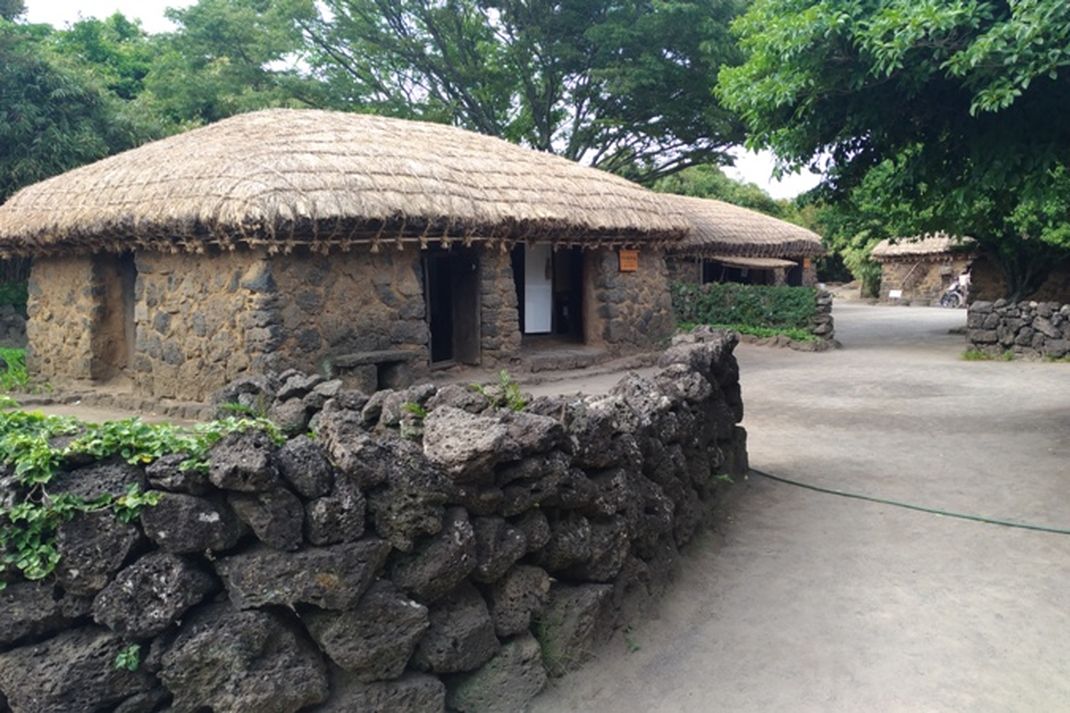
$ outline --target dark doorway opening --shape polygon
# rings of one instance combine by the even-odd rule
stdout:
[[[720,282],[733,282],[742,284],[761,285],[768,285],[775,284],[771,270],[745,268],[728,266],[712,260],[704,260],[703,265],[703,283]]]
[[[786,279],[786,284],[790,286],[802,286],[803,282],[803,269],[802,265],[796,264],[796,265],[788,269]]]
[[[560,248],[552,251],[546,245],[530,246],[521,244],[512,249],[511,260],[517,296],[519,322],[522,335],[548,334],[579,342],[584,341],[583,312],[583,251],[579,248]],[[539,290],[529,282],[529,276],[539,279]]]
[[[480,355],[479,339],[480,335],[478,257],[471,249],[432,249],[424,257],[425,290],[430,336],[430,362],[435,365],[446,365],[453,363],[478,364]]]

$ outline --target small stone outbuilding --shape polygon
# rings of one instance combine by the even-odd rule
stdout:
[[[241,115],[117,155],[26,188],[0,207],[0,256],[32,255],[28,328],[31,374],[55,384],[123,380],[142,395],[198,401],[244,373],[293,368],[342,376],[365,388],[399,385],[435,366],[457,364],[492,366],[517,362],[530,338],[587,344],[611,354],[649,348],[669,336],[674,328],[663,247],[681,239],[689,226],[661,197],[623,179],[552,156],[448,126],[337,112],[272,110]]]
[[[908,301],[912,303],[937,304],[947,288],[969,269],[976,256],[973,239],[950,236],[943,232],[929,235],[883,240],[872,250],[871,257],[881,265],[880,299],[891,302]]]
[[[668,261],[673,280],[701,284],[713,282],[735,282],[747,284],[813,286],[818,282],[814,258],[826,254],[819,235],[802,227],[735,205],[711,199],[665,194],[664,198],[668,206],[683,213],[689,222],[691,229],[687,238],[670,247]]]

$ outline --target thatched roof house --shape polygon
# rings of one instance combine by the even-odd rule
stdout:
[[[966,272],[976,257],[975,242],[972,238],[953,236],[940,232],[932,234],[882,240],[871,252],[871,257],[881,265],[881,298],[890,301],[906,301],[922,303],[938,302],[946,290],[962,273]]]
[[[669,248],[671,268],[675,278],[693,282],[738,281],[766,284],[812,284],[816,282],[816,272],[812,264],[812,258],[826,254],[819,235],[800,226],[745,208],[717,200],[667,194],[664,198],[668,207],[681,212],[692,227],[687,237]]]
[[[655,342],[672,328],[661,248],[686,234],[688,223],[652,193],[615,176],[496,139],[447,126],[346,113],[273,109],[242,115],[137,148],[25,188],[0,207],[0,253],[34,257],[30,312],[31,369],[52,380],[130,377],[143,393],[197,399],[246,370],[289,367],[354,372],[365,385],[387,382],[432,363],[509,361],[518,357],[522,333],[566,333],[613,351]],[[611,291],[615,309],[600,309]],[[627,252],[628,271],[622,271],[621,249]]]

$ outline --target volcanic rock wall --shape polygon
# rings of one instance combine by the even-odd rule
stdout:
[[[291,436],[281,447],[260,430],[229,435],[212,449],[207,473],[182,469],[183,454],[164,456],[144,468],[113,461],[68,463],[48,486],[50,493],[69,491],[88,499],[137,485],[163,494],[135,523],[123,524],[107,512],[78,516],[59,527],[56,580],[29,582],[0,571],[9,584],[0,594],[0,711],[19,713],[139,712],[292,713],[296,711],[397,713],[521,711],[548,680],[581,664],[596,641],[665,589],[682,548],[703,524],[725,478],[745,471],[747,463],[734,337],[706,331],[683,337],[665,353],[653,378],[628,375],[606,396],[540,398],[521,406],[507,389],[427,385],[366,395],[297,371],[232,383],[220,400],[268,407]],[[131,644],[140,644],[140,662],[132,671],[115,663]]]
[[[1013,302],[1001,299],[994,302],[978,301],[971,304],[968,311],[967,338],[973,348],[990,355],[997,356],[1007,353],[1026,358],[1061,358],[1070,354],[1070,304],[1031,301]]]

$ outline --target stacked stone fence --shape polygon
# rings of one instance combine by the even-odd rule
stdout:
[[[969,305],[967,327],[967,338],[971,347],[988,355],[998,356],[1009,353],[1022,358],[1063,358],[1070,354],[1070,304],[1031,301],[1013,302],[1001,299],[994,302],[978,301]]]
[[[0,712],[11,713],[141,712],[292,713],[297,711],[393,713],[522,711],[546,682],[582,664],[598,643],[662,594],[685,546],[708,518],[728,476],[744,473],[748,465],[734,336],[702,330],[676,338],[651,378],[628,374],[605,396],[540,397],[522,405],[510,388],[425,385],[367,395],[296,371],[234,382],[220,400],[273,415],[290,438],[282,446],[261,430],[230,434],[211,449],[207,472],[181,469],[183,454],[164,455],[144,468],[115,460],[66,462],[47,488],[90,499],[103,493],[122,494],[132,483],[161,495],[131,523],[118,522],[110,511],[76,515],[57,530],[59,562],[53,579],[27,582],[0,568]],[[0,477],[0,504],[25,495],[9,474]],[[140,646],[140,661],[124,668],[116,659],[133,644]]]

